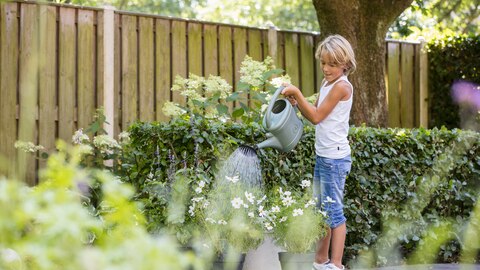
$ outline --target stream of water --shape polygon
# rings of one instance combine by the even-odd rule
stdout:
[[[241,146],[235,150],[224,163],[222,170],[225,177],[238,177],[238,180],[244,183],[249,186],[256,187],[262,186],[262,174],[260,161],[254,149],[248,146]]]

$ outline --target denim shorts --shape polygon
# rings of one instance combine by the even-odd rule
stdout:
[[[318,200],[316,206],[327,214],[327,223],[331,228],[335,228],[346,222],[343,210],[344,205],[343,202],[345,182],[346,178],[350,171],[352,162],[350,156],[339,159],[332,159],[316,156],[316,162],[314,172],[313,187],[314,191],[314,195]]]

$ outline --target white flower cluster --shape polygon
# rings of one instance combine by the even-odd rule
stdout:
[[[264,83],[265,78],[263,77],[264,73],[268,71],[271,66],[273,65],[273,61],[271,57],[267,57],[263,62],[256,61],[248,55],[246,55],[241,65],[240,70],[240,82],[248,84],[256,88],[260,88]]]
[[[281,86],[284,83],[291,84],[291,80],[290,76],[286,75],[284,75],[282,76],[276,77],[270,80],[270,84],[277,88]]]
[[[308,180],[302,180],[301,184],[300,185],[301,187],[305,189],[306,188],[310,187],[311,186],[311,182]]]
[[[174,117],[182,115],[186,113],[186,110],[182,109],[179,104],[172,102],[169,101],[165,102],[162,108],[162,112],[167,116]]]
[[[288,191],[283,192],[282,188],[279,188],[279,191],[280,197],[282,201],[283,206],[290,206],[295,203],[295,201],[291,195],[291,193],[292,192]]]
[[[76,131],[72,137],[72,143],[75,144],[82,144],[88,142],[89,142],[89,136],[83,133],[83,128],[80,128],[80,129]]]
[[[210,97],[218,94],[220,99],[226,99],[232,92],[232,86],[225,80],[219,76],[216,76],[210,75],[206,81],[204,83],[204,87],[205,95]]]
[[[121,149],[121,148],[117,141],[109,136],[107,135],[99,135],[93,138],[93,145],[100,150],[101,153],[106,154],[113,154],[115,149]]]
[[[180,94],[190,99],[195,100],[204,100],[204,99],[201,95],[202,85],[203,87],[204,78],[196,75],[194,74],[189,74],[189,78],[184,78],[178,75],[175,78],[174,83],[171,89],[172,91],[176,91],[180,92]]]
[[[208,202],[210,201],[206,200],[203,196],[201,197],[195,197],[191,199],[192,204],[189,207],[189,208],[188,212],[191,217],[194,217],[195,215],[195,211],[197,207],[197,205],[201,205],[199,206],[204,209],[208,207],[210,203]]]
[[[44,150],[44,147],[40,145],[36,145],[33,143],[31,142],[17,141],[13,144],[15,148],[23,151],[29,153],[35,153],[35,152],[40,150]]]

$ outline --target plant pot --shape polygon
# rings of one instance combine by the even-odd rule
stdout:
[[[310,270],[312,269],[312,265],[315,257],[315,253],[299,253],[283,252],[279,252],[278,254],[281,267],[282,270]]]
[[[222,254],[217,257],[213,263],[213,270],[242,270],[246,255],[247,254],[239,254],[235,256],[225,256]]]

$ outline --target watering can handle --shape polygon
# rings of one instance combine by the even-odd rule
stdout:
[[[269,127],[271,111],[272,111],[274,104],[276,100],[282,91],[285,87],[283,85],[279,87],[273,95],[271,99],[268,107],[266,113],[265,118],[266,116],[266,123],[265,123],[267,128]]]

